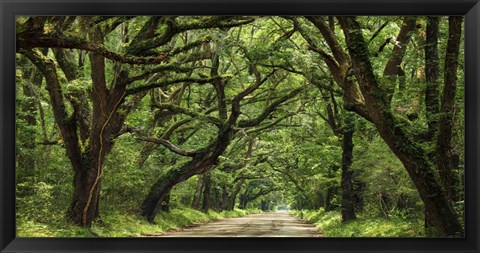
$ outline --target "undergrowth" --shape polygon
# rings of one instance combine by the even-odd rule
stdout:
[[[225,218],[237,217],[252,213],[259,213],[259,210],[244,210],[236,209],[232,211],[224,211],[220,212],[210,211],[206,213],[198,210],[187,208],[174,209],[169,212],[163,212],[158,214],[155,220],[155,224],[149,223],[139,215],[123,212],[110,212],[106,213],[97,221],[92,224],[91,228],[83,228],[70,223],[61,215],[57,217],[50,217],[49,222],[40,222],[29,219],[18,217],[17,222],[17,237],[138,237],[161,233],[172,229],[176,229],[189,226],[196,223],[201,223],[218,219]]]
[[[380,217],[359,217],[355,220],[344,222],[341,221],[341,213],[338,211],[328,211],[328,212],[321,210],[297,210],[291,211],[292,214],[305,220],[313,224],[328,237],[425,237],[422,221],[408,221],[395,217],[390,218],[388,219]]]

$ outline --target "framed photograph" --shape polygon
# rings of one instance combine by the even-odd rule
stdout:
[[[139,2],[128,0],[87,1],[1,0],[0,107],[0,252],[401,252],[479,252],[479,204],[479,85],[480,5],[477,0],[361,1],[286,1],[148,0]]]

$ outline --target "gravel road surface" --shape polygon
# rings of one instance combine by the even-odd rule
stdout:
[[[203,224],[193,226],[189,228],[149,236],[168,237],[319,237],[323,236],[314,226],[292,215],[285,211],[279,211],[277,212],[269,212],[257,214],[252,214],[236,218],[227,218]]]

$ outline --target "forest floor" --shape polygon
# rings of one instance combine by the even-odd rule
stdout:
[[[256,214],[252,214],[241,217],[233,218],[227,218],[208,223],[195,225],[185,229],[170,231],[164,233],[151,235],[149,236],[166,237],[321,237],[324,235],[318,231],[315,226],[303,220],[293,216],[285,211],[279,211],[275,212],[268,212]]]

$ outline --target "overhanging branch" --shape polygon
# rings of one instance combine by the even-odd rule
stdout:
[[[171,151],[177,154],[184,156],[192,157],[196,155],[197,153],[194,151],[186,151],[179,148],[170,142],[166,140],[158,138],[150,137],[139,136],[137,139],[162,145]]]
[[[100,45],[88,42],[84,38],[78,37],[67,36],[59,34],[55,34],[51,33],[32,36],[30,33],[17,34],[16,44],[17,48],[17,53],[20,49],[43,48],[58,48],[79,49],[89,51],[104,56],[104,57],[117,62],[131,64],[138,64],[142,65],[149,64],[157,64],[163,62],[167,57],[160,55],[152,57],[140,57],[123,55],[112,52]]]
[[[287,100],[294,97],[300,93],[300,92],[306,87],[302,86],[291,91],[284,96],[274,102],[267,107],[260,115],[255,118],[247,120],[241,120],[238,124],[238,126],[242,128],[255,126],[262,122],[265,119],[280,105]]]
[[[224,122],[218,118],[189,110],[189,109],[167,103],[163,103],[155,105],[157,108],[167,110],[178,114],[182,114],[187,115],[193,118],[197,118],[203,120],[204,120],[213,124],[220,128],[224,126]]]
[[[230,77],[228,76],[215,76],[217,77],[205,78],[194,78],[190,77],[175,79],[166,80],[161,82],[153,83],[151,84],[138,87],[127,89],[126,94],[127,96],[130,95],[145,91],[156,88],[160,88],[179,83],[194,83],[203,84],[210,83],[217,79],[222,79]]]

